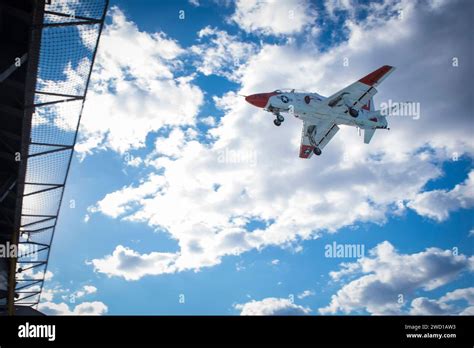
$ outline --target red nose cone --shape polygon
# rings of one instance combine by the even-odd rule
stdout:
[[[276,94],[277,93],[271,92],[273,93],[263,93],[250,95],[245,98],[246,101],[251,104],[258,107],[264,108],[267,104],[270,97]]]

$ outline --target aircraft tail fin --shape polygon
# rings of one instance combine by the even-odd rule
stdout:
[[[371,97],[367,103],[368,104],[366,104],[361,108],[368,111],[375,111],[375,107],[373,99],[373,97]]]

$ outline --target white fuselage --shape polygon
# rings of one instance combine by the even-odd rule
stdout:
[[[381,116],[378,111],[370,111],[365,109],[361,109],[357,117],[353,117],[347,112],[334,111],[324,102],[327,98],[315,93],[286,92],[282,92],[271,96],[268,100],[265,110],[272,112],[286,112],[296,117],[310,122],[316,119],[320,121],[331,121],[339,125],[345,125],[357,127],[365,129],[368,128],[387,128],[387,123],[385,117]]]

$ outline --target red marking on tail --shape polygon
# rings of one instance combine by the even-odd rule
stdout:
[[[370,111],[370,100],[369,100],[366,105],[365,105],[361,108],[368,111]]]

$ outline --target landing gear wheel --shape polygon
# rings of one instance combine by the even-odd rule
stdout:
[[[353,117],[357,117],[359,114],[358,110],[352,109],[354,108],[349,108],[349,114]]]
[[[321,155],[322,152],[320,148],[316,147],[313,149],[314,154],[318,156]]]
[[[280,126],[281,124],[281,122],[277,119],[276,118],[273,122],[275,126]]]
[[[284,117],[282,115],[278,114],[279,115],[276,115],[277,120],[281,123],[284,121]]]

